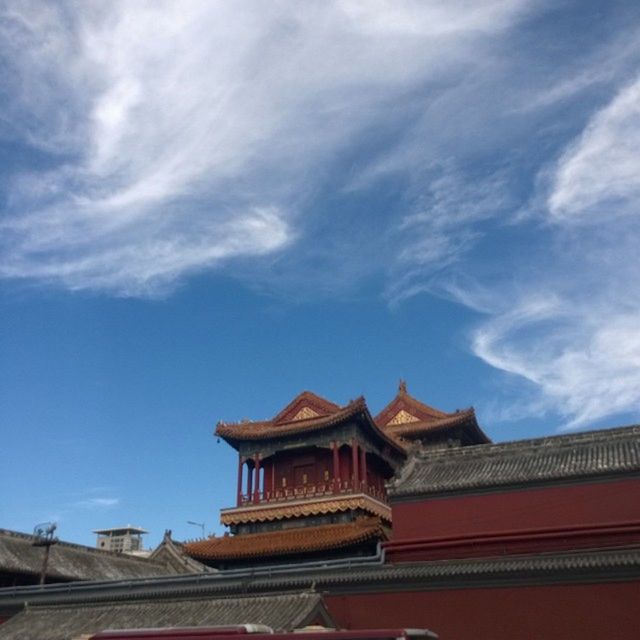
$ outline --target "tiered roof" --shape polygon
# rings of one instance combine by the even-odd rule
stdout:
[[[267,503],[260,505],[252,505],[245,507],[235,507],[221,510],[221,524],[230,525],[252,522],[260,522],[312,516],[349,511],[360,509],[381,518],[387,522],[391,522],[391,511],[390,507],[371,496],[364,493],[352,493],[348,494],[303,498],[283,502]]]
[[[368,432],[385,451],[393,451],[397,463],[403,462],[411,440],[425,433],[438,432],[438,439],[449,436],[447,429],[452,428],[451,438],[460,437],[460,429],[464,431],[463,444],[485,443],[489,440],[476,423],[474,409],[449,414],[422,403],[408,394],[405,383],[401,381],[398,394],[374,420],[363,397],[359,398],[342,407],[309,391],[302,392],[270,420],[233,423],[218,423],[215,433],[245,455],[247,450],[263,448],[265,442],[271,440],[271,446],[277,449],[282,444],[277,439],[291,437],[297,445],[310,433],[319,440],[320,432],[355,422],[364,434]],[[212,538],[185,545],[184,552],[193,558],[212,562],[260,557],[272,557],[326,551],[348,547],[370,540],[383,538],[381,522],[391,523],[391,511],[388,505],[355,487],[346,494],[293,495],[287,500],[260,501],[222,510],[220,522],[231,527],[255,523],[314,517],[343,512],[363,512],[374,518],[361,521],[250,534],[240,533],[232,537]],[[325,443],[335,437],[332,433],[323,436]]]
[[[308,391],[304,391],[299,395],[271,420],[261,421],[244,421],[236,423],[218,422],[215,435],[222,438],[235,447],[242,441],[267,440],[283,436],[320,431],[337,425],[353,418],[361,418],[374,433],[395,449],[403,450],[398,441],[376,425],[368,409],[363,396],[341,407]]]
[[[423,435],[446,431],[458,427],[463,427],[467,435],[474,444],[487,443],[491,441],[478,425],[473,407],[451,413],[447,413],[423,403],[409,394],[405,382],[401,379],[397,395],[393,399],[375,418],[375,423],[391,437],[412,440]]]
[[[247,534],[232,536],[213,537],[185,544],[183,551],[191,557],[201,561],[215,561],[277,557],[335,550],[353,546],[371,540],[386,539],[385,529],[378,518],[368,518],[345,523],[301,527],[261,533]]]
[[[302,392],[271,420],[231,423],[219,422],[214,435],[222,438],[236,448],[241,441],[267,440],[278,437],[319,431],[332,427],[350,419],[360,416],[368,423],[371,429],[395,448],[404,448],[408,441],[428,433],[444,432],[461,426],[473,444],[491,442],[478,424],[473,407],[449,414],[419,401],[408,393],[405,382],[401,380],[397,396],[373,419],[362,396],[342,407],[309,391]]]
[[[303,391],[297,396],[283,409],[274,417],[272,422],[275,424],[283,424],[320,416],[330,415],[340,410],[340,406],[310,391]]]

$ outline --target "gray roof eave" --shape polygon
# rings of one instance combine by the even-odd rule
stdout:
[[[566,482],[635,475],[640,473],[640,426],[635,425],[627,427],[509,442],[461,447],[456,449],[415,451],[399,476],[387,486],[392,503],[411,498],[429,497],[453,493],[482,491],[494,488],[524,487],[559,481]]]

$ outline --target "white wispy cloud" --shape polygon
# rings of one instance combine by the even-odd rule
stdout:
[[[393,304],[424,291],[448,296],[484,315],[471,337],[470,350],[494,367],[525,381],[538,395],[526,405],[532,412],[554,411],[573,428],[612,414],[639,410],[640,269],[637,259],[640,200],[640,79],[638,75],[638,25],[616,23],[620,32],[604,43],[600,31],[574,45],[558,36],[554,14],[547,39],[526,29],[528,16],[565,10],[556,4],[506,0],[436,2],[370,1],[213,3],[203,0],[61,4],[22,1],[6,4],[0,15],[0,56],[4,81],[0,91],[0,140],[26,146],[34,156],[33,167],[10,172],[5,207],[0,218],[0,277],[133,296],[162,296],[191,274],[231,265],[241,272],[251,260],[259,262],[250,280],[284,286],[304,279],[318,295],[375,273],[387,275],[385,294]],[[398,191],[377,213],[366,197],[382,184]],[[362,213],[340,211],[340,198],[362,198]],[[508,417],[523,413],[503,406],[496,411]],[[330,206],[316,206],[331,191]]]
[[[184,2],[65,3],[44,7],[38,3],[13,3],[2,13],[2,50],[9,63],[1,117],[14,136],[48,154],[49,169],[15,175],[1,231],[0,276],[57,283],[73,289],[102,289],[125,295],[154,295],[167,291],[187,274],[219,266],[234,258],[269,254],[287,247],[299,232],[305,195],[316,189],[326,162],[344,150],[376,123],[397,117],[402,96],[475,60],[475,43],[486,42],[518,19],[525,3],[517,0],[435,3],[381,1],[364,4],[350,1],[318,3],[215,3],[195,0]]]
[[[93,498],[89,498],[75,502],[72,506],[77,509],[96,509],[111,508],[120,505],[120,499],[113,497],[95,497]]]
[[[549,211],[557,218],[578,218],[583,222],[587,221],[601,223],[603,216],[609,221],[619,215],[638,215],[640,199],[640,76],[634,82],[623,88],[607,106],[594,115],[580,137],[560,158],[548,202]]]
[[[640,80],[618,90],[607,105],[594,113],[577,139],[568,145],[553,169],[547,200],[547,215],[552,224],[547,228],[548,248],[542,255],[520,254],[524,261],[533,258],[534,273],[528,275],[520,268],[516,286],[503,280],[493,293],[492,308],[487,309],[489,317],[473,332],[472,343],[473,352],[494,367],[526,379],[539,390],[539,398],[531,406],[537,411],[553,411],[565,417],[564,428],[580,427],[611,415],[640,413],[640,267],[637,256],[640,231]]]
[[[502,215],[513,203],[504,178],[498,171],[480,181],[469,181],[453,167],[438,167],[432,174],[410,212],[404,215],[398,224],[397,231],[401,247],[390,267],[392,273],[386,295],[393,305],[419,293],[437,289],[440,276],[465,258],[466,254],[474,245],[481,234],[479,224],[486,220]]]

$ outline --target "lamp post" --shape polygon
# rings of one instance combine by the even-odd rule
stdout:
[[[204,540],[205,536],[205,523],[201,523],[193,521],[187,521],[187,524],[200,527],[202,531],[202,537]]]
[[[45,547],[43,562],[41,569],[39,584],[41,585],[45,584],[50,551],[50,547],[58,542],[58,538],[53,535],[57,527],[57,523],[51,523],[47,522],[36,526],[34,530],[32,546]]]

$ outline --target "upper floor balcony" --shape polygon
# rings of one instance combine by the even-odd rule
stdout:
[[[387,522],[391,522],[391,509],[384,495],[373,487],[354,487],[349,481],[337,490],[331,485],[309,485],[301,487],[283,488],[273,492],[266,492],[249,496],[243,495],[241,502],[238,506],[221,510],[221,523],[230,526],[251,523],[323,515],[348,511],[360,511],[366,514],[378,517]]]
[[[365,494],[386,505],[388,501],[386,491],[376,486],[370,485],[363,481],[354,482],[352,479],[346,480],[327,481],[320,483],[307,483],[290,487],[267,488],[256,492],[238,494],[238,506],[248,506],[254,504],[266,504],[311,498],[346,495],[351,494]]]

